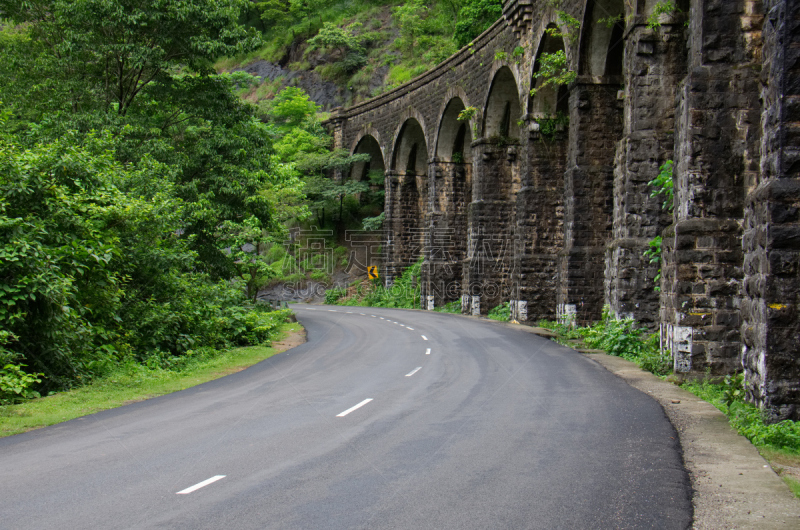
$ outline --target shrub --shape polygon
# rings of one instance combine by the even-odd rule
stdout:
[[[505,302],[490,310],[487,316],[489,319],[501,321],[506,321],[510,320],[510,306],[509,302]]]
[[[337,303],[339,299],[346,295],[346,289],[338,287],[336,288],[326,290],[325,295],[325,304],[333,305]]]
[[[452,313],[454,314],[461,313],[461,300],[457,301],[450,302],[442,306],[436,307],[435,306],[434,311],[445,313]]]

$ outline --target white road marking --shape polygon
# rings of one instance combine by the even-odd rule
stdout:
[[[349,312],[348,310],[347,314],[353,314],[353,312]]]
[[[422,339],[426,341],[429,339],[424,335],[421,335]]]
[[[363,313],[360,313],[361,316],[367,316]]]
[[[328,312],[338,312],[335,310],[328,310]]]
[[[217,475],[192,486],[176,493],[177,494],[188,494],[193,492],[201,488],[219,480],[226,477],[225,475]]]
[[[385,319],[382,317],[380,317],[380,319]]]
[[[426,355],[430,355],[431,351],[431,350],[429,347],[426,351]]]
[[[408,327],[407,328],[407,329],[412,330],[414,330],[414,328]]]
[[[407,374],[406,373],[406,377],[410,377],[412,376],[422,368],[423,367],[418,367],[411,372]]]
[[[373,318],[376,318],[376,315],[369,315]]]
[[[343,417],[356,410],[373,400],[372,398],[368,398],[356,405],[348,409],[337,415],[337,417]]]

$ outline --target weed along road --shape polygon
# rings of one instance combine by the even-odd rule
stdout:
[[[293,307],[308,332],[308,342],[246,370],[188,390],[0,440],[0,527],[7,529],[76,528],[353,529],[687,528],[691,522],[691,494],[675,432],[659,405],[589,359],[549,341],[511,327],[445,314],[400,310],[297,305]]]

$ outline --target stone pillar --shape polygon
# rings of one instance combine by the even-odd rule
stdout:
[[[569,141],[565,179],[564,237],[565,245],[559,260],[559,306],[563,312],[575,310],[575,317],[580,324],[600,319],[604,300],[604,256],[611,234],[613,203],[613,168],[615,144],[622,132],[621,112],[617,104],[617,88],[601,84],[578,83],[572,87],[570,95]]]
[[[606,253],[606,300],[616,317],[632,317],[639,323],[655,330],[659,322],[659,295],[655,279],[660,267],[642,255],[649,249],[649,243],[673,221],[669,208],[664,208],[665,196],[650,197],[653,189],[648,183],[658,175],[659,167],[674,156],[675,102],[679,87],[686,74],[686,52],[685,15],[666,19],[657,31],[647,27],[644,16],[640,15],[632,24],[626,36],[624,67],[624,91],[620,95],[624,102],[623,138],[617,145],[614,178],[614,212],[612,238]]]
[[[534,322],[543,319],[556,320],[558,283],[558,259],[564,245],[564,174],[566,166],[567,138],[565,127],[561,126],[542,135],[539,124],[533,118],[527,117],[523,129],[527,135],[521,147],[522,186],[516,196],[515,257],[512,298],[519,303],[526,303],[525,317]]]
[[[755,182],[750,183],[745,203],[744,248],[744,286],[742,312],[743,359],[747,398],[763,408],[772,421],[787,419],[800,420],[800,238],[800,127],[800,35],[797,30],[800,19],[800,3],[783,0],[768,0],[764,2],[763,43],[763,67],[761,75],[762,131],[760,171]],[[760,20],[751,20],[755,28]]]
[[[480,296],[480,310],[484,314],[501,303],[511,298],[510,280],[513,263],[513,236],[515,220],[514,208],[516,199],[515,194],[519,188],[518,157],[519,146],[515,144],[499,145],[484,138],[472,142],[473,168],[472,200],[468,208],[467,256],[464,267],[464,293],[473,296]]]
[[[425,224],[425,260],[423,283],[424,294],[434,296],[435,307],[458,300],[462,293],[462,266],[467,252],[467,213],[463,205],[469,202],[471,187],[471,164],[447,162],[434,158],[430,164],[428,190],[428,211]]]
[[[397,208],[397,202],[399,182],[398,176],[396,172],[392,170],[386,170],[384,176],[385,201],[384,210],[385,214],[384,227],[386,234],[384,255],[385,255],[384,269],[381,275],[385,286],[388,287],[392,285],[396,272],[396,245],[402,225],[396,222],[395,215]]]
[[[758,169],[759,100],[757,68],[760,64],[760,47],[752,32],[760,30],[760,24],[749,20],[750,14],[758,14],[757,3],[739,0],[728,2],[703,2],[697,4],[690,17],[690,47],[688,75],[681,88],[677,113],[675,164],[675,201],[674,224],[664,232],[662,274],[661,316],[667,343],[689,342],[690,346],[672,349],[676,370],[702,374],[723,375],[741,369],[740,311],[743,270],[742,229],[745,187]],[[673,340],[679,335],[687,340]]]

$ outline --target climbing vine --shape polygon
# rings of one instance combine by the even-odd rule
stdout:
[[[542,79],[540,86],[531,89],[530,95],[535,96],[539,90],[548,86],[556,87],[569,84],[575,81],[578,73],[569,68],[568,59],[564,50],[554,52],[543,52],[538,59],[538,70],[532,76],[536,79]],[[580,28],[580,22],[568,13],[557,8],[561,5],[561,0],[550,0],[550,5],[555,8],[557,24],[544,30],[549,36],[560,38],[571,44],[577,41]]]
[[[673,14],[681,12],[673,0],[661,0],[656,3],[647,19],[647,27],[651,29],[657,29],[661,27],[661,24],[659,20],[660,15],[665,14]]]
[[[664,164],[660,166],[658,176],[647,184],[654,187],[650,196],[654,198],[659,196],[663,196],[664,200],[661,206],[663,210],[672,211],[674,207],[674,194],[673,171],[674,164],[672,160],[668,160]],[[649,247],[642,255],[649,260],[650,264],[659,264],[659,268],[654,280],[656,284],[655,291],[660,292],[661,267],[660,264],[662,260],[662,237],[658,236],[648,242]]]
[[[552,139],[559,130],[562,130],[568,126],[569,122],[569,116],[562,111],[558,111],[553,117],[539,118],[535,119],[535,121],[539,127],[539,134],[542,139]]]

